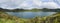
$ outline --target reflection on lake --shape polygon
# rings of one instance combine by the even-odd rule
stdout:
[[[16,16],[23,18],[32,18],[36,16],[47,16],[57,13],[55,12],[7,12],[8,14]]]

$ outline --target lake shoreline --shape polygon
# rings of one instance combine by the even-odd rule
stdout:
[[[38,16],[31,19],[27,19],[21,18],[14,16],[12,16],[4,12],[0,12],[0,23],[44,23],[42,22],[47,23],[57,23],[59,21],[60,21],[60,20],[59,20],[58,20],[60,16],[60,13],[59,12],[53,15],[40,18],[42,17]],[[52,20],[52,21],[51,22],[51,20]]]

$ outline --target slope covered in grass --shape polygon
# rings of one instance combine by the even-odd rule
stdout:
[[[30,19],[25,19],[14,16],[12,16],[4,12],[0,12],[0,23],[60,23],[60,12],[50,16],[43,17],[41,18],[42,17],[37,17]]]
[[[15,16],[8,15],[8,14],[4,12],[0,12],[0,23],[23,23],[27,20],[20,18],[19,18]]]

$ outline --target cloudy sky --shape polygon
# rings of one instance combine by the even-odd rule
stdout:
[[[26,9],[39,8],[50,8],[51,9],[60,8],[60,0],[0,0],[0,7],[4,8],[5,9],[9,9],[22,8]]]

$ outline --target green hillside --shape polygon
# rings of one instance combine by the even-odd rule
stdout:
[[[60,13],[57,13],[50,16],[44,17],[37,17],[30,19],[25,19],[14,16],[8,14],[4,12],[0,12],[0,23],[60,23]]]

